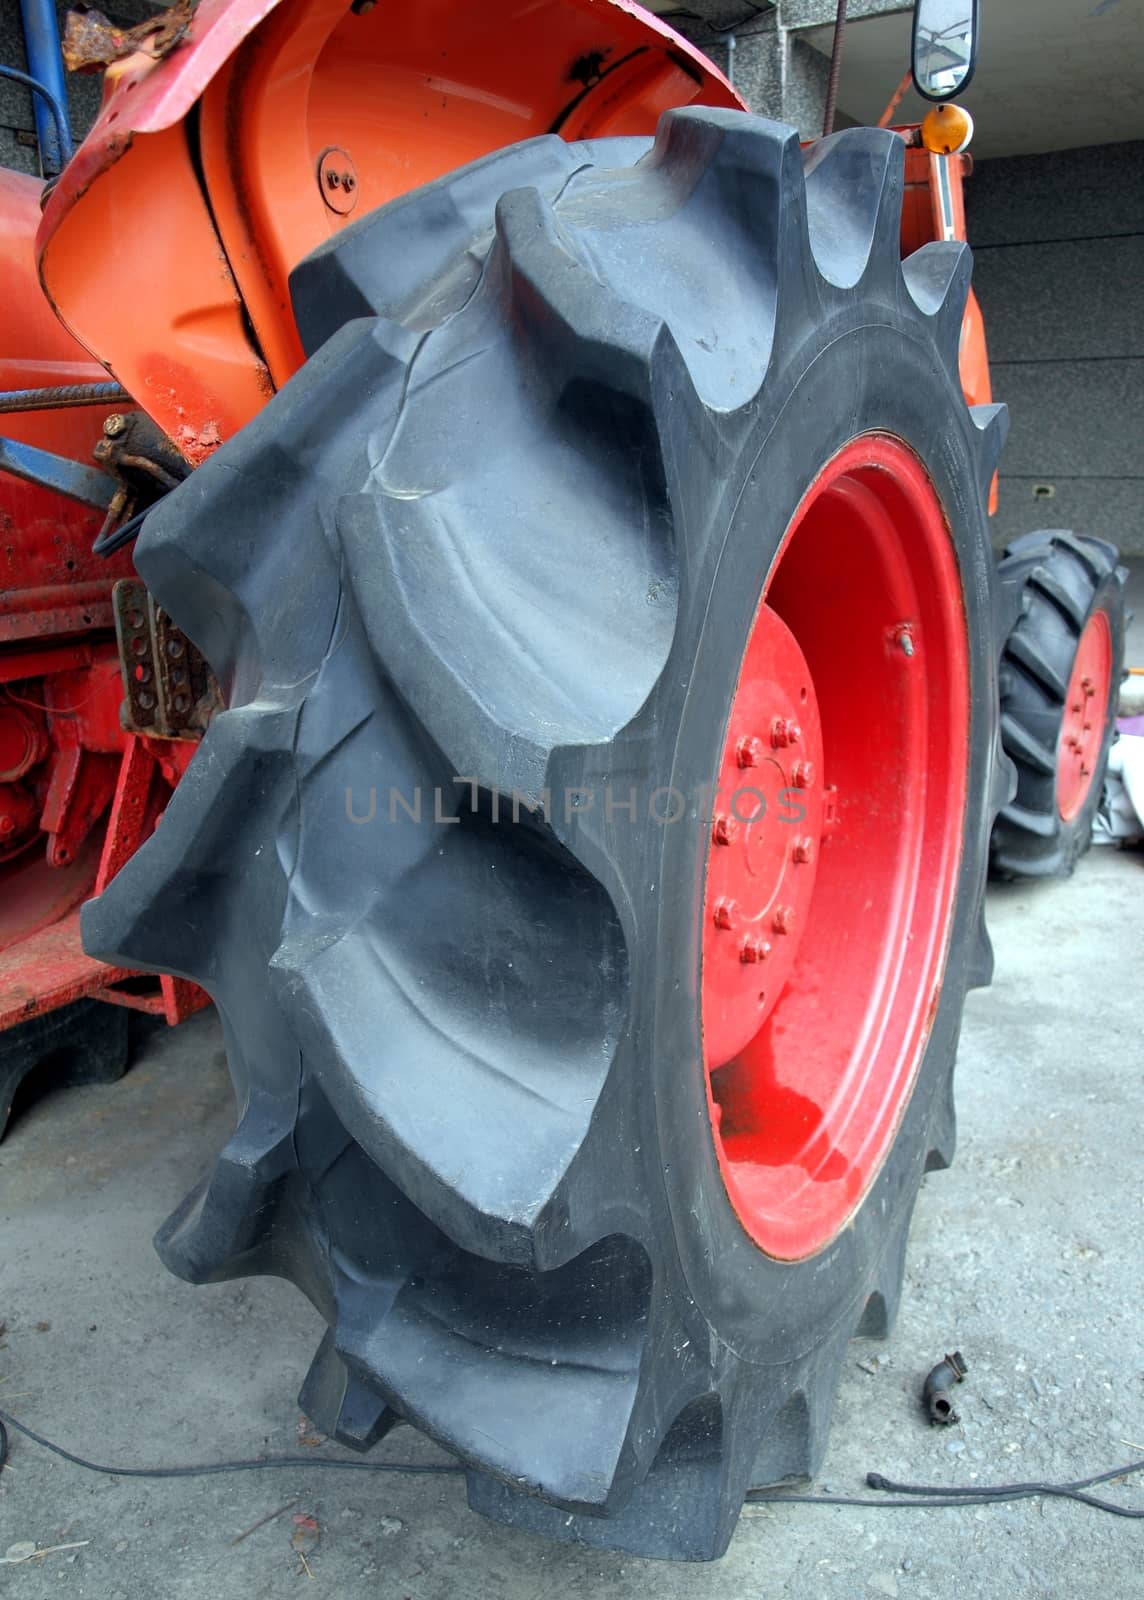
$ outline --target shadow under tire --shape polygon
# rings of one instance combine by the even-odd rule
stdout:
[[[228,696],[156,832],[84,916],[85,943],[103,958],[194,977],[219,1006],[238,1103],[238,1125],[213,1170],[159,1233],[163,1260],[191,1282],[270,1272],[295,1281],[329,1323],[301,1399],[324,1432],[364,1449],[405,1419],[461,1457],[475,1510],[559,1538],[675,1559],[713,1559],[727,1547],[747,1486],[816,1471],[848,1339],[887,1332],[899,1298],[909,1220],[923,1172],[953,1158],[952,1073],[965,991],[991,970],[982,916],[988,839],[1012,772],[998,742],[993,563],[984,502],[1004,436],[1004,407],[966,408],[958,380],[958,340],[971,266],[965,246],[937,244],[899,261],[902,141],[883,130],[849,130],[802,152],[795,131],[748,115],[694,109],[666,114],[655,141],[533,142],[494,155],[362,219],[298,267],[291,288],[309,361],[259,416],[151,513],[136,558],[148,586],[207,656]],[[887,903],[916,906],[928,953],[911,971],[905,919],[887,911],[893,959],[869,966],[870,994],[899,972],[900,1046],[867,1064],[885,1092],[863,1131],[799,1087],[851,1079],[845,1026],[814,1047],[783,1035],[782,1020],[825,968],[814,898],[833,882],[878,895],[865,860],[886,862]],[[715,779],[742,755],[774,807],[796,815],[779,849],[753,810],[722,857]],[[933,598],[895,519],[912,499],[949,592]],[[769,1154],[753,1091],[782,1094],[787,1134],[810,1118],[813,1136]],[[742,1071],[741,1024],[749,979],[771,1065]],[[755,952],[726,961],[705,935],[725,921]],[[943,738],[953,812],[925,773]],[[833,1197],[816,1230],[797,1230],[815,1185]],[[805,698],[774,730],[764,692]],[[743,850],[734,911],[715,877]],[[769,1165],[782,1193],[763,1198],[748,1169]],[[758,749],[735,734],[738,712],[759,721]],[[855,983],[838,1016],[872,1017]],[[783,666],[754,670],[757,636]],[[832,768],[853,780],[827,803]],[[785,974],[769,991],[754,968]]]
[[[129,1019],[126,1009],[98,1001],[86,999],[55,1009],[0,1032],[0,1140],[6,1133],[15,1096],[25,1081],[36,1077],[61,1088],[116,1082],[126,1071],[129,1058]]]

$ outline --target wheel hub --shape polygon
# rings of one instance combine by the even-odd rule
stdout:
[[[1057,788],[1058,810],[1063,821],[1071,821],[1082,808],[1091,788],[1103,743],[1112,672],[1112,639],[1107,617],[1103,611],[1095,611],[1085,626],[1079,642],[1067,690],[1057,754]]]
[[[775,612],[763,606],[753,629],[733,702],[717,783],[708,874],[709,913],[704,930],[704,1021],[707,1050],[712,1059],[727,1060],[752,1039],[775,1004],[791,972],[809,915],[822,838],[822,732],[809,668],[792,632]]]
[[[846,446],[818,475],[788,528],[762,595],[733,686],[716,777],[702,914],[701,1014],[712,1133],[726,1190],[743,1226],[765,1253],[795,1260],[821,1249],[843,1226],[874,1180],[901,1121],[937,1009],[952,918],[965,819],[970,722],[968,645],[959,571],[941,504],[918,458],[897,439],[868,434]]]

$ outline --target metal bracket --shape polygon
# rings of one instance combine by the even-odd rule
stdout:
[[[125,694],[121,720],[127,732],[163,738],[198,739],[206,728],[214,712],[222,707],[222,697],[202,655],[157,603],[139,579],[121,579],[114,585],[112,597]]]

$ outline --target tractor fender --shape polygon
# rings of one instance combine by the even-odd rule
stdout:
[[[474,8],[458,0],[429,0],[415,8],[351,7],[343,0],[200,0],[186,33],[157,61],[140,50],[108,67],[100,116],[48,199],[36,242],[41,281],[60,318],[196,463],[247,422],[303,361],[289,304],[287,275],[305,255],[366,212],[503,145],[553,132],[569,140],[652,133],[664,109],[690,103],[739,108],[743,102],[715,67],[664,23],[629,0],[548,0],[525,11],[502,0]],[[333,151],[338,187],[324,190],[322,162]],[[352,175],[352,199],[339,184],[343,169]]]

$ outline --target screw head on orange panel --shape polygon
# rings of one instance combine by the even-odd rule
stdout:
[[[348,152],[337,147],[328,147],[321,155],[318,165],[318,184],[322,199],[329,209],[341,215],[346,215],[355,208],[358,198],[358,179],[355,166]]]

